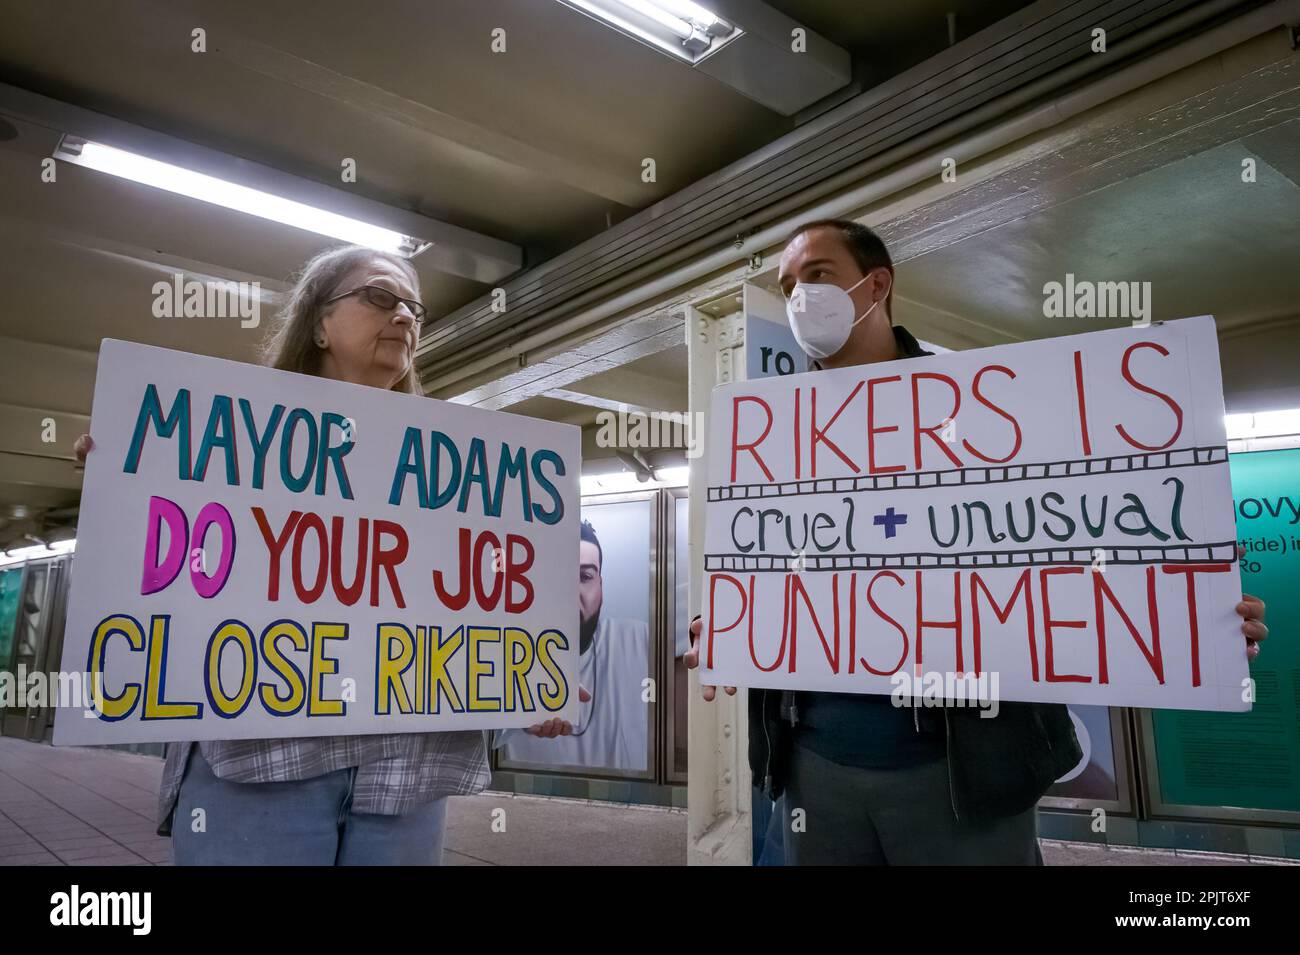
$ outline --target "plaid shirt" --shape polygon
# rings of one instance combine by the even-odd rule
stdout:
[[[196,744],[218,778],[243,783],[294,781],[312,778],[340,769],[359,767],[353,790],[352,812],[397,816],[410,808],[444,796],[472,794],[484,790],[491,778],[484,735],[481,731],[393,734],[260,740],[214,741],[169,744],[159,795],[158,835],[170,835],[173,810],[192,748]]]

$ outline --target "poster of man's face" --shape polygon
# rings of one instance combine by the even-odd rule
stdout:
[[[599,620],[603,601],[602,554],[598,540],[583,539],[580,543],[579,590],[580,625],[580,650],[585,653],[592,643]],[[584,523],[584,532],[592,527],[589,523]],[[593,528],[590,532],[591,537],[595,537]]]
[[[503,769],[567,771],[630,776],[650,775],[654,700],[652,648],[650,617],[652,575],[651,500],[637,500],[606,503],[584,503],[577,591],[580,625],[580,684],[592,697],[580,707],[580,718],[570,734],[543,739],[517,730],[498,734],[499,766]]]

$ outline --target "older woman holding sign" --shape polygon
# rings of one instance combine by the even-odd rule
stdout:
[[[160,834],[171,834],[177,864],[296,864],[313,865],[437,864],[441,856],[447,796],[480,792],[491,778],[482,732],[444,732],[169,744],[160,795]],[[275,368],[411,394],[420,393],[412,359],[426,309],[419,301],[418,275],[406,260],[357,246],[323,252],[307,264],[288,298],[280,326],[267,348],[267,363]],[[88,434],[81,437],[74,448],[81,461],[94,446]]]

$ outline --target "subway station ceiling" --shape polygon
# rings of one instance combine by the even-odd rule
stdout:
[[[303,261],[335,240],[59,162],[56,182],[42,181],[42,161],[82,124],[198,151],[235,175],[290,177],[308,194],[367,204],[450,235],[445,254],[414,257],[431,317],[445,316],[482,297],[496,282],[548,261],[793,132],[833,108],[1032,5],[998,0],[924,0],[886,5],[840,0],[770,0],[766,5],[843,52],[844,85],[793,113],[781,112],[740,87],[623,36],[558,0],[317,0],[311,4],[260,0],[71,0],[48,3],[0,0],[0,494],[0,549],[70,535],[81,486],[70,445],[87,428],[99,341],[111,337],[254,361],[277,299]],[[1192,144],[1159,164],[1125,169],[1017,215],[994,216],[983,230],[951,231],[928,243],[902,243],[898,293],[933,340],[965,347],[1060,333],[1022,321],[1045,274],[1058,272],[1063,248],[1082,270],[1132,262],[1169,289],[1159,306],[1174,313],[1232,312],[1236,322],[1294,330],[1285,267],[1298,250],[1296,125],[1275,114],[1268,123]],[[596,363],[584,382],[528,392],[501,407],[586,425],[612,400],[671,411],[686,407],[684,346],[668,344],[617,367]],[[259,328],[228,319],[155,319],[151,313],[154,283],[175,275],[260,283],[265,306]],[[1223,166],[1236,162],[1238,145],[1260,158],[1262,189],[1247,195],[1222,188]],[[1282,400],[1285,390],[1268,372],[1259,399]],[[1245,243],[1263,233],[1278,238],[1269,249]],[[356,182],[341,180],[344,160],[355,163]],[[1274,110],[1295,110],[1292,99],[1275,99]],[[1074,182],[1091,166],[1079,155]]]
[[[87,427],[99,341],[113,337],[253,361],[265,330],[226,320],[164,320],[151,317],[152,284],[175,274],[261,283],[268,314],[296,268],[333,240],[59,162],[56,182],[42,182],[40,164],[84,116],[82,110],[230,157],[332,188],[506,244],[524,269],[573,246],[796,127],[800,117],[781,114],[702,72],[619,34],[555,0],[315,0],[311,3],[252,0],[70,0],[47,3],[2,0],[0,9],[0,254],[0,547],[66,532],[79,496],[80,476],[72,467],[71,440]],[[874,13],[855,1],[808,3],[809,27],[848,50],[859,84],[919,61],[949,43],[949,10],[961,36],[980,28],[1021,3],[924,0]],[[492,286],[417,255],[424,299],[434,317],[452,311]],[[355,161],[356,183],[341,182],[343,160]],[[800,2],[773,4],[797,20]],[[655,159],[654,181],[642,177],[644,158]],[[46,442],[48,418],[55,422],[57,441]],[[203,30],[203,52],[195,51],[195,30]]]

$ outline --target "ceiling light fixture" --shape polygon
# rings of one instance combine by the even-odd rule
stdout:
[[[559,0],[564,4],[603,22],[622,33],[693,64],[740,36],[743,32],[693,0]]]
[[[29,560],[53,557],[75,553],[76,539],[70,539],[46,544],[39,544],[0,552],[0,567],[23,563]]]
[[[429,242],[375,225],[110,146],[65,135],[54,152],[54,158],[163,190],[340,240],[409,258],[429,247]]]
[[[1300,408],[1273,411],[1233,414],[1228,414],[1224,417],[1227,436],[1230,440],[1242,440],[1246,439],[1300,435]]]
[[[640,480],[636,474],[627,470],[594,475],[583,475],[580,479],[580,493],[584,496],[635,491],[650,490],[660,488],[685,486],[689,480],[689,466],[658,468],[655,477],[647,481]]]

